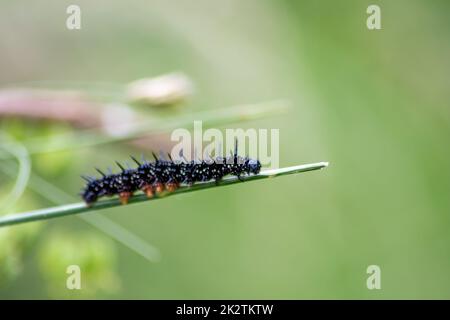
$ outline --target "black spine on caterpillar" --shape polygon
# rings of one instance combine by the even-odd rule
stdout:
[[[104,174],[101,170],[96,170],[101,174],[102,178],[82,177],[87,181],[86,185],[81,194],[82,198],[89,206],[102,197],[118,195],[123,203],[127,203],[128,199],[135,192],[140,190],[146,193],[148,197],[152,197],[156,193],[160,193],[165,188],[170,191],[174,190],[181,184],[191,185],[197,182],[204,182],[212,180],[219,182],[225,175],[232,175],[237,176],[240,180],[242,175],[259,174],[261,167],[260,161],[254,159],[238,157],[236,150],[234,155],[227,157],[218,157],[214,160],[191,161],[175,162],[171,160],[160,159],[156,157],[154,162],[143,161],[142,163],[132,158],[139,167],[132,169],[128,168],[126,169],[117,163],[121,170],[120,173],[112,174]]]

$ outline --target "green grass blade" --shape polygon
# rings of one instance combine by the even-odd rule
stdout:
[[[87,207],[83,202],[43,209],[35,211],[5,216],[0,219],[0,227],[4,226],[8,226],[16,224],[41,220],[88,212],[117,206],[121,205],[118,199],[110,199],[97,202],[93,206]],[[195,184],[190,187],[184,186],[171,193],[164,193],[153,198],[149,199],[143,194],[136,195],[130,199],[129,204],[146,201],[150,201],[177,195],[184,193],[202,190],[222,186],[235,184],[241,182],[237,177],[231,176],[225,178],[216,185],[215,181]],[[322,162],[318,163],[308,164],[263,171],[257,175],[247,176],[241,177],[243,181],[249,181],[258,180],[286,175],[321,169],[329,165],[327,162]]]

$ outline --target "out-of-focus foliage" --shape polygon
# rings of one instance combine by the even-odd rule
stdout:
[[[120,282],[115,272],[116,262],[116,254],[113,243],[107,238],[85,232],[73,233],[59,231],[48,234],[48,238],[39,250],[39,263],[40,271],[45,280],[50,296],[55,297],[78,298],[87,298],[95,296],[95,294],[115,293],[120,287]],[[79,266],[80,271],[81,289],[69,289],[66,284],[69,277],[72,274],[68,268],[73,265]]]
[[[82,29],[71,31],[65,28],[66,7],[73,2],[44,0],[36,2],[17,0],[0,2],[0,84],[45,80],[82,82],[87,89],[90,81],[126,84],[133,80],[180,70],[194,80],[196,92],[182,112],[283,98],[289,99],[295,107],[288,117],[260,120],[245,126],[280,129],[280,166],[328,160],[331,166],[326,171],[186,195],[162,201],[102,211],[104,215],[158,247],[162,254],[162,262],[153,264],[123,246],[117,246],[117,268],[122,286],[113,296],[119,298],[448,298],[450,294],[450,215],[450,151],[447,147],[450,134],[449,83],[450,57],[450,2],[445,0],[426,1],[420,0],[375,1],[381,8],[382,30],[369,31],[366,26],[367,7],[375,2],[370,0],[214,1],[131,0],[127,1],[77,1],[82,13]],[[54,241],[42,243],[42,248],[27,251],[23,272],[9,286],[0,286],[0,297],[66,297],[67,292],[48,291],[48,286],[65,284],[63,264],[52,258],[44,271],[33,256],[46,256],[65,234],[57,233]],[[122,145],[114,145],[76,150],[67,162],[48,156],[45,164],[51,168],[54,160],[68,165],[54,176],[42,165],[35,165],[38,172],[67,193],[76,195],[82,185],[78,176],[96,166],[106,167],[136,151]],[[65,218],[50,222],[53,231],[64,228],[73,240],[64,242],[72,249],[87,231],[92,235],[101,234],[77,218]],[[382,290],[367,290],[367,267],[372,264],[380,265],[382,272]],[[45,130],[42,125],[27,123],[18,129],[18,136],[27,137]],[[107,290],[99,290],[90,296],[98,298],[110,296]],[[6,255],[13,258],[18,250],[10,247]],[[52,279],[47,270],[53,270],[60,279]],[[37,207],[49,206],[43,198]],[[109,259],[100,260],[105,269]]]
[[[41,224],[37,223],[38,224],[32,224],[20,226],[16,229],[12,229],[4,228],[0,229],[0,287],[8,287],[23,270],[24,266],[24,255],[30,250],[28,250],[34,243],[41,228]]]

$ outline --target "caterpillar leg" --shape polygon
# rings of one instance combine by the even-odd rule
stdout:
[[[168,182],[166,185],[166,189],[170,192],[172,192],[176,190],[179,186],[179,184],[175,182]]]
[[[154,184],[154,189],[157,194],[162,193],[164,190],[164,184],[160,182],[158,182]]]
[[[150,185],[144,185],[146,186],[142,187],[142,191],[145,193],[148,198],[152,198],[154,195],[154,190],[152,186]]]
[[[130,192],[121,192],[119,195],[119,199],[122,205],[124,205],[128,204],[129,199],[132,195],[132,193]]]
[[[85,202],[86,206],[86,207],[90,208],[93,207],[93,206],[95,202]]]

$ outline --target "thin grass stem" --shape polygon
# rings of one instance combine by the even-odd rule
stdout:
[[[21,223],[43,220],[70,215],[90,212],[108,208],[120,206],[121,204],[117,198],[100,201],[89,207],[83,202],[53,207],[25,213],[15,214],[5,216],[0,219],[0,227],[5,226],[9,226]],[[203,190],[221,186],[231,185],[241,182],[236,176],[231,176],[223,179],[217,185],[214,181],[195,184],[191,187],[183,186],[175,191],[170,193],[165,193],[150,199],[142,194],[136,195],[130,199],[129,204],[160,199],[185,193]],[[263,171],[257,175],[240,177],[245,182],[257,180],[304,172],[321,169],[328,166],[328,162],[320,162],[318,163],[308,164]]]

